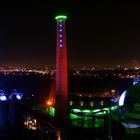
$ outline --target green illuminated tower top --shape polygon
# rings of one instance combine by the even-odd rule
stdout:
[[[63,20],[64,18],[64,20],[68,17],[65,15],[58,15],[54,18],[57,20],[59,19]]]

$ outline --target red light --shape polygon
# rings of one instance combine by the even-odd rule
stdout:
[[[50,106],[52,105],[52,102],[51,101],[47,101],[47,105]]]

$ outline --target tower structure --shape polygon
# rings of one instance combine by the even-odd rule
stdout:
[[[55,18],[57,22],[57,34],[56,51],[56,93],[55,110],[55,115],[57,120],[66,120],[68,117],[68,90],[67,73],[67,54],[66,37],[66,28],[65,21],[67,17],[64,15],[59,15],[55,17]]]

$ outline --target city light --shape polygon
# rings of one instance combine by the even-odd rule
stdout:
[[[4,95],[0,95],[0,101],[6,101],[7,99],[8,98]]]
[[[92,114],[101,115],[105,115],[108,111],[109,113],[110,108],[113,112],[114,111],[119,107],[116,105],[115,106],[107,107],[108,108],[96,109],[90,109],[92,110],[88,109],[90,110],[86,109],[75,109],[77,108],[71,109],[71,112],[77,113],[78,116],[78,113],[83,113],[83,116],[85,112],[88,113],[90,114],[88,115],[94,115]]]
[[[27,129],[32,130],[37,130],[39,126],[38,125],[37,120],[29,117],[27,118],[26,119],[24,123],[24,125]]]
[[[50,100],[46,102],[48,106],[52,106],[52,102]]]
[[[16,95],[16,97],[19,101],[20,100],[23,98],[19,95]]]
[[[81,100],[80,105],[83,106],[84,104],[83,100],[82,102]]]
[[[22,100],[23,94],[18,92],[16,91],[18,90],[13,90],[13,91],[8,98],[8,99],[13,100],[13,99]]]
[[[125,90],[120,97],[119,102],[119,106],[123,106],[124,104],[124,102],[126,94],[127,91]]]
[[[5,95],[3,90],[0,90],[0,101],[6,101],[7,99],[7,97]]]
[[[94,102],[90,102],[90,106],[93,107],[94,106]]]
[[[73,105],[73,101],[72,101],[69,102],[71,107]]]

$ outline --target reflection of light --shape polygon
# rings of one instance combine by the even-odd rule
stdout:
[[[57,131],[57,140],[61,140],[61,138],[60,131]]]
[[[119,106],[123,106],[124,105],[124,101],[126,94],[126,90],[125,90],[120,97],[119,102]]]
[[[129,128],[136,128],[140,127],[140,124],[130,123],[126,123],[124,122],[122,123],[124,127]]]

